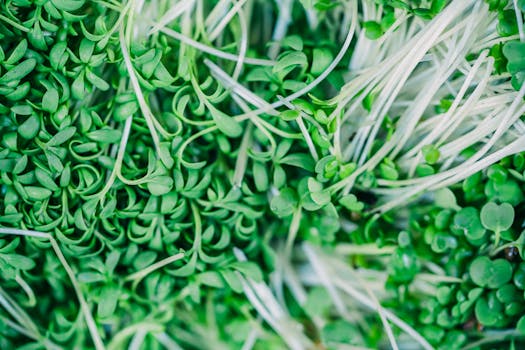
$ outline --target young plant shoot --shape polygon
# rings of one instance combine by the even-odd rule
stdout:
[[[525,349],[525,57],[525,0],[7,0],[0,2],[0,349],[243,349],[408,349]]]

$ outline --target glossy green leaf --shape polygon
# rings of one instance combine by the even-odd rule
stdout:
[[[19,126],[17,130],[21,137],[25,139],[32,139],[37,135],[40,130],[40,120],[37,115],[32,115],[27,119]]]
[[[43,94],[42,103],[42,109],[46,111],[51,113],[56,112],[57,108],[58,108],[59,98],[58,91],[55,89],[48,89],[44,95]]]
[[[255,263],[247,261],[242,261],[244,262],[235,262],[229,265],[231,268],[236,270],[242,273],[242,274],[256,282],[262,282],[263,278],[263,277],[262,273],[260,269]]]
[[[218,129],[227,136],[232,138],[238,137],[242,134],[243,130],[240,124],[236,120],[215,108],[211,108],[210,111],[212,117]]]
[[[0,254],[0,262],[3,261],[13,267],[17,269],[24,270],[28,270],[32,269],[36,266],[35,262],[31,259],[25,256],[19,254],[15,254],[9,253],[11,254]]]
[[[94,141],[105,144],[106,143],[116,143],[120,141],[122,134],[120,130],[116,130],[109,127],[104,127],[104,128],[97,130],[91,132],[86,135],[88,138]]]
[[[313,53],[312,64],[310,70],[313,75],[319,75],[323,73],[333,61],[333,55],[330,50],[326,49],[314,48]]]
[[[113,316],[118,303],[118,299],[120,295],[120,290],[116,286],[108,285],[103,287],[100,293],[99,298],[99,302],[97,306],[97,316],[101,318],[107,318]]]
[[[498,288],[510,281],[512,277],[512,265],[506,260],[502,259],[490,260],[488,257],[480,256],[473,261],[469,268],[469,273],[472,280],[475,284],[481,287]]]
[[[480,214],[481,223],[486,229],[491,230],[495,232],[499,232],[507,230],[510,228],[514,220],[514,209],[512,205],[505,203],[499,205],[493,202],[489,202],[482,207]]]
[[[74,127],[67,127],[55,134],[47,143],[47,147],[52,147],[61,145],[69,140],[74,136],[76,132],[76,128]]]
[[[0,84],[4,84],[8,83],[12,81],[20,80],[26,76],[31,72],[32,72],[36,65],[36,59],[31,58],[22,62],[13,68],[7,71],[0,79]]]
[[[271,210],[279,217],[285,217],[291,215],[294,211],[297,205],[298,201],[297,197],[294,191],[290,188],[285,188],[281,190],[279,195],[271,199],[270,206]]]

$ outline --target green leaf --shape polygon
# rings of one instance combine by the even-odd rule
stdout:
[[[321,206],[327,205],[327,204],[331,202],[331,196],[329,191],[328,189],[317,192],[312,192],[310,195],[313,202]]]
[[[496,310],[490,306],[486,299],[481,298],[476,301],[475,312],[476,318],[482,325],[487,326],[491,326],[495,325],[498,320],[498,317],[501,311],[502,310]]]
[[[265,166],[262,163],[255,161],[253,163],[253,176],[256,189],[260,192],[262,192],[266,191],[269,187],[269,180],[267,170]]]
[[[433,14],[437,14],[441,12],[443,10],[447,3],[447,0],[433,0],[432,3],[431,8],[431,12],[432,10]]]
[[[18,115],[30,115],[33,113],[33,109],[31,106],[27,105],[16,105],[11,108],[11,110],[12,112]]]
[[[467,207],[462,209],[454,215],[453,223],[451,226],[452,231],[458,234],[463,234],[468,240],[472,242],[476,242],[484,237],[486,232],[481,222],[478,210],[473,207]]]
[[[51,1],[56,8],[63,11],[69,11],[67,12],[75,11],[82,7],[85,1],[86,0],[51,0]]]
[[[40,120],[37,116],[33,114],[23,123],[19,126],[17,130],[21,137],[25,139],[32,139],[37,136],[37,135],[40,130]]]
[[[43,110],[51,113],[56,112],[58,108],[59,98],[58,92],[56,89],[52,88],[47,90],[42,99],[42,108]]]
[[[72,84],[71,87],[72,92],[73,96],[74,97],[79,100],[83,99],[85,95],[86,87],[84,77],[84,72],[82,71],[75,79]]]
[[[334,8],[340,5],[341,3],[340,1],[330,0],[317,0],[316,2],[315,0],[314,8],[318,11],[324,12]]]
[[[26,76],[31,72],[32,72],[35,67],[37,63],[35,59],[31,58],[24,61],[8,71],[0,78],[0,84],[5,84],[14,81],[20,80]]]
[[[524,196],[522,191],[519,185],[515,180],[509,179],[502,183],[497,182],[491,179],[485,183],[484,193],[490,201],[502,202],[506,202],[514,206],[516,206],[523,200]]]
[[[245,275],[246,277],[250,278],[256,282],[262,282],[263,278],[263,276],[260,268],[255,263],[247,261],[243,261],[241,262],[235,262],[229,265],[229,267],[238,271]]]
[[[240,124],[233,118],[213,107],[209,109],[212,117],[215,123],[219,130],[227,136],[234,138],[239,137],[243,133],[243,129]]]
[[[488,257],[483,256],[475,259],[472,263],[469,269],[470,276],[474,283],[482,287],[486,286],[487,282],[490,277],[491,271],[491,265],[492,263]]]
[[[220,273],[221,273],[222,278],[223,277],[227,284],[234,292],[238,293],[242,293],[243,291],[242,283],[238,275],[233,271],[229,269],[221,269]]]
[[[480,216],[482,225],[487,229],[495,232],[499,232],[507,230],[511,227],[514,220],[514,209],[512,205],[505,203],[499,205],[493,202],[489,202],[484,205],[481,210]]]
[[[112,285],[108,285],[103,287],[100,293],[99,298],[99,302],[97,306],[97,316],[101,318],[107,318],[114,315],[118,302],[121,293],[118,287]]]
[[[33,201],[42,201],[47,199],[51,197],[52,193],[49,189],[35,186],[25,186],[24,189],[26,192],[29,199]]]
[[[433,236],[431,244],[431,249],[435,252],[439,254],[444,252],[451,251],[457,247],[457,242],[456,238],[446,233],[437,232],[434,236]]]
[[[517,73],[512,75],[511,83],[513,88],[517,91],[525,84],[525,71],[520,71],[522,72],[517,72]]]
[[[95,272],[82,272],[78,274],[78,281],[82,283],[88,284],[92,283],[101,282],[105,280],[105,278],[101,273]]]
[[[57,70],[62,67],[64,67],[67,60],[69,56],[66,50],[67,50],[67,43],[62,41],[57,43],[51,48],[49,55],[49,60],[52,68],[56,70]]]
[[[338,320],[327,323],[324,327],[321,332],[321,338],[324,344],[331,347],[336,348],[344,344],[344,345],[349,346],[353,345],[358,346],[364,346],[364,341],[363,336],[356,326],[349,322],[345,320]]]
[[[161,196],[170,192],[173,187],[174,183],[174,179],[168,176],[158,176],[153,178],[147,183],[147,187],[151,194],[155,196]]]
[[[443,189],[438,190],[435,192],[434,199],[435,205],[439,207],[444,209],[448,209],[459,210],[460,208],[457,204],[456,196],[454,194],[451,190],[447,188],[443,188]]]
[[[289,188],[285,188],[281,190],[279,195],[272,198],[270,205],[271,210],[279,217],[285,217],[291,215],[294,211],[298,204],[298,200],[296,195],[293,189]]]
[[[328,293],[325,288],[316,287],[311,290],[308,293],[307,299],[303,307],[304,310],[310,317],[323,316],[328,312],[332,304],[332,301]]]
[[[215,288],[224,288],[225,284],[224,280],[223,279],[219,273],[215,271],[206,271],[202,273],[201,273],[196,276],[196,279],[202,284]]]
[[[523,315],[519,320],[517,323],[516,328],[516,330],[520,332],[521,334],[525,335],[525,315]]]
[[[109,127],[103,127],[103,128],[88,133],[86,136],[90,139],[97,142],[105,144],[113,143],[117,143],[121,140],[122,134],[120,130],[116,130]]]
[[[495,164],[490,166],[487,170],[487,177],[496,183],[502,183],[506,182],[508,175],[507,170],[504,168],[499,164]]]
[[[132,100],[119,105],[115,108],[114,113],[114,117],[116,121],[123,121],[138,111],[139,107],[139,106],[136,100]]]
[[[333,61],[333,55],[330,50],[322,48],[314,48],[313,53],[312,63],[310,71],[313,75],[317,76],[323,73]]]
[[[487,256],[480,256],[473,261],[469,268],[469,273],[472,280],[475,284],[481,287],[486,287],[494,289],[498,288],[509,282],[512,278],[512,266],[506,259],[498,259],[491,261]]]
[[[302,38],[298,35],[292,35],[285,37],[282,41],[282,47],[286,48],[290,48],[297,51],[303,51],[303,42]]]
[[[17,151],[18,149],[17,141],[18,139],[17,134],[16,132],[12,132],[10,133],[6,133],[3,137],[2,143],[9,149],[13,151]]]
[[[411,8],[407,1],[399,0],[391,0],[390,2],[390,6],[408,11]]]
[[[422,148],[422,152],[424,156],[426,163],[430,164],[431,165],[435,164],[439,161],[440,155],[440,151],[433,145],[426,145]]]
[[[386,163],[385,162],[380,164],[379,169],[380,174],[382,178],[389,180],[396,180],[399,178],[399,174],[394,164]]]
[[[306,55],[302,52],[294,51],[289,51],[291,52],[286,52],[279,57],[277,63],[272,67],[272,72],[278,76],[281,81],[291,70],[297,67],[307,67],[308,63]]]
[[[347,209],[351,211],[360,212],[364,209],[364,203],[358,201],[357,197],[356,196],[352,194],[348,194],[348,195],[343,196],[339,201],[340,204]]]
[[[58,146],[66,142],[74,136],[76,132],[76,128],[72,126],[71,127],[67,127],[62,130],[61,130],[56,134],[47,142],[47,146],[50,147]]]
[[[79,56],[80,60],[84,63],[88,63],[92,56],[94,51],[95,43],[86,38],[83,38],[80,43],[79,50]]]
[[[311,192],[318,192],[323,190],[323,184],[318,181],[315,178],[309,177],[307,181],[308,189]]]
[[[390,159],[389,158],[385,158],[381,164],[379,166],[379,173],[382,178],[389,180],[397,180],[399,177],[399,173],[397,170],[396,164]]]
[[[308,154],[302,153],[293,153],[285,156],[279,160],[279,163],[300,168],[309,171],[313,171],[315,166],[315,162],[312,157]]]
[[[51,150],[45,151],[45,155],[51,170],[57,172],[61,172],[64,168],[64,167],[61,160],[56,154],[56,153]]]
[[[43,186],[48,189],[52,191],[56,191],[60,189],[59,188],[55,183],[48,172],[43,170],[42,169],[37,167],[35,170],[35,176],[38,182]]]
[[[516,19],[516,15],[514,10],[509,9],[507,10],[499,11],[498,16],[499,21],[497,25],[497,29],[500,36],[507,37],[518,33],[518,27]]]
[[[102,91],[107,91],[110,87],[110,85],[104,80],[96,75],[88,69],[86,72],[86,76],[87,80],[97,88]]]
[[[522,63],[525,59],[523,55],[524,55],[525,51],[525,43],[518,41],[508,41],[510,42],[506,42],[503,46],[502,51],[504,55],[510,63],[514,62],[515,63]]]
[[[23,39],[15,48],[11,53],[11,54],[5,61],[6,64],[11,65],[15,64],[17,62],[23,57],[26,52],[28,47],[27,40]]]
[[[432,19],[433,15],[433,14],[431,9],[423,8],[417,8],[413,9],[414,16],[415,15],[423,19],[428,20]]]
[[[28,270],[32,269],[36,265],[34,261],[33,260],[29,258],[19,254],[10,253],[8,254],[0,254],[0,259],[5,261],[8,264],[17,269],[24,270]]]
[[[298,118],[300,114],[299,111],[295,110],[288,110],[281,112],[279,116],[281,117],[280,118],[286,121],[292,121]]]
[[[373,40],[375,40],[379,38],[383,35],[383,31],[381,25],[378,23],[374,21],[368,21],[363,23],[363,27],[365,31],[365,35],[368,39]]]
[[[509,283],[503,286],[496,291],[496,297],[503,303],[510,303],[514,301],[519,301],[521,298],[521,294],[518,290],[514,285]]]
[[[26,168],[28,163],[28,159],[27,155],[23,155],[22,157],[18,159],[13,169],[12,170],[13,174],[17,174],[17,175],[23,172]]]

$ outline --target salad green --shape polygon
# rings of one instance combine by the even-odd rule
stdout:
[[[525,346],[525,186],[525,41],[523,0],[298,0],[6,0],[0,2],[0,349],[420,349],[518,349]]]

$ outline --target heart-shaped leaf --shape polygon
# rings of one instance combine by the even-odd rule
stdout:
[[[481,222],[479,213],[477,209],[473,207],[467,207],[462,209],[454,215],[453,224],[450,226],[454,233],[458,234],[462,234],[472,243],[476,243],[485,236],[486,231]]]
[[[472,281],[477,285],[481,287],[487,287],[493,289],[498,288],[509,282],[512,277],[512,265],[507,260],[503,259],[490,260],[487,256],[482,256],[475,259],[470,266],[469,271]]]
[[[339,202],[342,206],[351,211],[359,212],[363,210],[364,207],[364,203],[358,201],[357,197],[352,194],[348,194],[350,195],[346,195],[339,200]]]
[[[487,229],[495,232],[499,232],[507,230],[510,228],[514,220],[514,209],[512,205],[505,203],[499,205],[493,202],[489,202],[482,207],[480,215],[481,222],[483,226]]]

